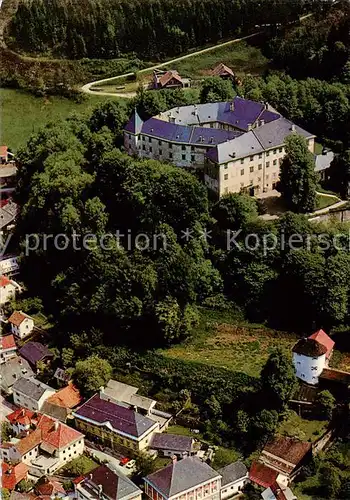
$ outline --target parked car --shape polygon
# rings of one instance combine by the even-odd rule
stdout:
[[[120,465],[122,465],[123,466],[127,464],[130,460],[128,457],[122,457],[120,461]]]
[[[135,467],[136,463],[137,462],[133,459],[131,460],[129,460],[125,466],[127,469],[131,469]]]

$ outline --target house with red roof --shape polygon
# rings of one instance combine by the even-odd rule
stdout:
[[[72,382],[69,382],[67,386],[59,390],[53,395],[48,398],[44,403],[42,408],[42,412],[59,420],[65,422],[68,416],[72,413],[72,409],[79,405],[82,400],[79,390],[74,386]]]
[[[13,335],[7,335],[5,336],[1,336],[0,339],[0,364],[5,363],[7,360],[16,356],[17,348],[17,346],[14,338]]]
[[[57,498],[63,498],[67,496],[67,494],[61,483],[56,480],[52,478],[47,476],[43,476],[35,485],[35,491],[38,496],[52,499]]]
[[[295,495],[289,487],[284,485],[277,482],[276,481],[273,485],[262,492],[261,496],[262,496],[263,500],[297,500],[297,497]]]
[[[232,69],[224,64],[225,63],[220,63],[211,71],[210,75],[213,76],[218,76],[223,79],[228,80],[235,80],[235,75]]]
[[[14,311],[8,320],[11,326],[11,330],[13,334],[17,337],[21,339],[29,335],[33,330],[34,326],[34,322],[33,318],[21,311]]]
[[[41,414],[31,410],[24,408],[18,408],[18,409],[6,416],[6,417],[10,424],[12,429],[13,433],[17,435],[30,430],[34,426],[36,427],[40,418],[41,418]]]
[[[293,362],[296,372],[296,376],[304,382],[311,385],[316,385],[319,383],[319,379],[324,369],[328,367],[330,357],[331,357],[335,343],[322,329],[317,331],[307,338],[303,338],[298,341],[293,348]]]
[[[176,70],[163,71],[159,70],[155,70],[153,74],[153,89],[169,89],[189,87],[190,85],[190,80],[186,78],[182,78]]]
[[[39,477],[46,474],[51,474],[67,463],[83,454],[84,446],[84,435],[78,431],[43,414],[39,418],[35,429],[27,434],[26,436],[15,443],[10,443],[11,446],[3,457],[9,461],[14,462],[22,462],[28,465],[30,473]]]
[[[272,486],[276,481],[279,475],[278,471],[270,467],[259,461],[253,461],[249,473],[249,477],[250,481],[264,488],[268,488]]]
[[[16,465],[10,465],[2,461],[1,467],[2,467],[1,487],[11,491],[15,488],[20,481],[27,479],[28,473],[28,467],[25,463],[20,463]]]
[[[14,281],[10,279],[6,276],[1,274],[0,279],[0,306],[5,304],[15,298],[17,292],[21,291],[21,287]]]

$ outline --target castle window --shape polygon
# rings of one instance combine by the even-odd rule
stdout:
[[[172,149],[172,143],[169,143],[169,149]]]
[[[191,161],[194,162],[195,162],[195,155],[191,155]]]
[[[275,148],[273,151],[273,154],[276,154],[277,152],[277,150]]]
[[[182,145],[182,150],[186,150],[186,146],[184,145]]]
[[[171,153],[169,153],[169,159],[172,159],[173,158],[173,154]]]
[[[259,154],[259,159],[262,159],[262,153]]]
[[[244,175],[244,168],[243,170],[242,168],[240,172],[241,176]]]
[[[270,166],[270,162],[266,162],[266,167],[268,168]]]
[[[241,159],[241,164],[244,164],[244,158]]]
[[[184,154],[182,154],[182,160],[186,160],[186,155]]]
[[[268,150],[266,153],[266,156],[269,156],[270,152]]]
[[[262,168],[262,164],[259,164],[258,166],[258,170],[261,170]]]
[[[283,151],[283,147],[280,147],[279,150],[280,153],[284,152]]]
[[[317,370],[317,366],[312,366],[311,369],[313,371]]]
[[[149,136],[149,143],[153,142],[152,141],[152,140]]]
[[[151,153],[152,153],[153,150],[151,146],[149,149],[150,154]]]
[[[250,167],[250,171],[251,173],[254,172],[254,167],[252,167],[254,166]]]
[[[159,154],[161,157],[162,153],[162,150],[159,150]]]
[[[254,155],[252,156],[250,156],[250,161],[253,161],[254,159]]]
[[[273,160],[273,165],[277,165],[277,160]]]
[[[162,141],[160,139],[158,142],[159,145],[162,145]]]
[[[224,180],[228,180],[228,174],[225,174],[224,176]]]

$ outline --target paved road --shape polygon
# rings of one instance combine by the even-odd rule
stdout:
[[[100,460],[107,461],[111,467],[115,469],[123,474],[127,476],[132,474],[133,471],[124,467],[119,465],[119,460],[118,460],[114,457],[108,454],[101,451],[90,448],[87,445],[86,448],[90,453],[94,455]]]

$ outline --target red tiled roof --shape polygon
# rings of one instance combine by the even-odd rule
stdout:
[[[2,482],[1,486],[9,490],[13,490],[18,483],[22,480],[26,478],[29,470],[27,465],[23,463],[19,463],[18,465],[14,466],[10,466],[4,462],[2,464]]]
[[[83,436],[81,433],[45,415],[42,415],[38,422],[37,428],[27,436],[20,440],[18,444],[14,445],[22,456],[35,447],[43,443],[47,444],[55,448],[60,449],[65,447]]]
[[[262,463],[254,461],[251,466],[249,473],[249,479],[253,482],[265,488],[271,487],[276,480],[278,476],[278,472]]]
[[[8,415],[7,414],[7,418],[11,424],[15,424],[19,423],[23,425],[30,425],[32,422],[34,416],[36,420],[37,419],[41,416],[40,415],[28,409],[23,408],[19,408],[13,412]]]
[[[329,357],[333,348],[335,344],[335,342],[323,331],[325,330],[320,329],[314,333],[310,336],[307,338],[315,340],[324,346],[327,350],[326,357]]]
[[[159,78],[159,83],[162,87],[164,86],[173,78],[177,80],[182,83],[182,80],[180,76],[177,71],[173,70],[174,71],[168,71],[163,75]]]
[[[6,156],[8,151],[8,147],[6,146],[0,146],[0,157],[4,157]]]
[[[42,441],[42,433],[40,429],[36,429],[28,435],[22,439],[15,445],[14,445],[18,451],[22,456],[37,446],[39,446]]]
[[[231,68],[222,63],[221,63],[215,67],[212,71],[211,73],[214,77],[214,75],[221,76],[221,75],[226,73],[232,76],[233,77],[235,76],[234,73]]]
[[[276,457],[278,457],[296,466],[297,466],[304,457],[310,450],[312,446],[310,442],[304,442],[294,438],[290,438],[285,436],[277,436],[270,441],[264,448],[262,453],[266,452]]]
[[[0,278],[0,287],[6,286],[7,285],[11,283],[11,279],[10,281],[5,275],[1,275]]]
[[[16,343],[13,335],[7,335],[3,337],[0,337],[0,348],[3,350],[11,349],[15,349],[16,347]]]
[[[14,311],[8,320],[8,321],[16,326],[20,326],[20,325],[26,318],[30,318],[31,320],[30,316],[27,315],[21,311]]]
[[[313,339],[309,338],[302,338],[296,343],[292,349],[292,353],[293,352],[309,357],[319,357],[327,353],[327,349],[324,345]]]
[[[61,493],[65,494],[65,491],[62,485],[58,481],[51,479],[47,478],[43,483],[39,485],[37,483],[36,488],[35,488],[39,496],[48,496],[55,495],[57,493]]]
[[[78,389],[70,382],[68,385],[50,397],[49,397],[47,401],[58,406],[64,407],[69,409],[74,407],[78,405],[82,400],[81,396]]]
[[[350,373],[339,370],[329,368],[325,368],[322,372],[320,376],[321,379],[326,380],[333,381],[344,384],[350,386]]]

